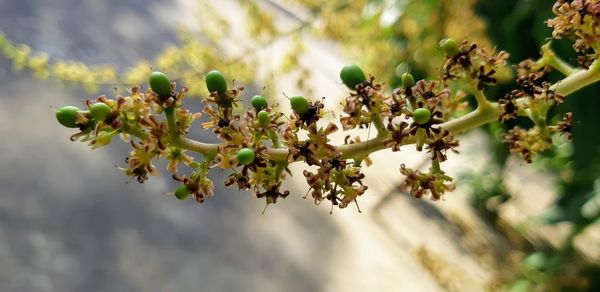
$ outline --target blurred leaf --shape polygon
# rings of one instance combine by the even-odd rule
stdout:
[[[508,289],[509,292],[526,292],[531,291],[532,286],[532,282],[526,279],[520,279],[512,283]]]

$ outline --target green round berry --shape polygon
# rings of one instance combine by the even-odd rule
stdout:
[[[221,94],[225,93],[227,90],[227,83],[225,78],[223,74],[220,72],[216,70],[211,70],[213,71],[208,72],[206,76],[206,84],[209,92],[215,92],[215,91]]]
[[[357,85],[367,80],[364,73],[360,67],[354,64],[352,64],[343,67],[340,73],[340,77],[343,82],[347,87],[351,89],[355,89]]]
[[[439,43],[439,45],[444,52],[447,57],[453,57],[457,55],[460,51],[457,41],[451,38],[446,38],[448,39],[442,39]]]
[[[416,84],[413,76],[409,73],[404,73],[401,77],[401,81],[404,87],[406,88],[414,86]]]
[[[290,104],[292,109],[297,113],[301,115],[306,113],[309,109],[309,104],[306,98],[302,96],[295,96],[291,98],[290,99]]]
[[[111,114],[111,110],[109,106],[107,104],[100,102],[99,102],[90,106],[89,111],[90,114],[94,120],[99,121],[103,121],[107,119]]]
[[[264,97],[260,95],[256,95],[251,99],[251,103],[254,108],[258,111],[259,111],[268,107],[268,103],[265,97]]]
[[[238,152],[236,156],[239,163],[243,165],[247,165],[253,162],[255,158],[255,154],[253,149],[247,148],[243,148],[238,151]]]
[[[57,110],[55,114],[56,114],[56,118],[60,124],[66,127],[71,128],[78,128],[78,126],[76,122],[77,115],[80,110],[80,109],[74,106],[64,106]]]
[[[151,73],[149,79],[149,83],[152,91],[158,95],[159,99],[163,100],[168,98],[171,93],[171,82],[167,76],[163,72],[155,71]]]
[[[428,123],[431,117],[431,111],[426,108],[419,108],[413,111],[413,119],[415,123],[419,124],[423,124]]]
[[[259,124],[260,125],[264,127],[268,126],[270,124],[270,120],[269,113],[263,110],[257,114],[257,117]]]
[[[182,185],[178,187],[174,194],[176,198],[180,200],[184,200],[189,196],[191,192],[186,185]]]

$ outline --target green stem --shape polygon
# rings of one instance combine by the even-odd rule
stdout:
[[[426,134],[425,129],[421,128],[418,128],[416,134],[415,133],[416,143],[415,141],[417,151],[422,151],[424,145],[426,141]]]
[[[218,148],[220,144],[207,143],[201,142],[191,139],[177,135],[173,140],[173,143],[178,147],[192,151],[200,153],[206,156],[214,155],[218,152]]]
[[[278,135],[273,129],[269,129],[268,133],[269,137],[272,142],[272,144],[273,148],[281,148],[281,144],[280,144]]]
[[[278,160],[275,165],[274,176],[276,178],[280,178],[281,174],[282,176],[283,171],[287,165],[287,162],[283,160]]]
[[[121,127],[121,132],[129,134],[137,137],[143,140],[148,138],[149,134],[140,128],[138,127],[134,127],[127,123],[122,126]]]
[[[431,161],[431,171],[436,174],[443,174],[443,171],[441,169],[439,160],[435,159]]]
[[[279,178],[280,178],[283,172],[283,171],[288,164],[287,159],[286,161],[287,156],[286,154],[286,158],[278,160],[276,160],[275,165],[274,173],[274,177]],[[269,129],[268,134],[270,139],[271,139],[273,146],[273,148],[281,148],[282,146],[280,142],[279,143],[279,138],[278,134],[272,129]]]
[[[207,156],[213,155],[217,153],[219,144],[204,143],[197,141],[184,137],[179,134],[178,127],[175,114],[175,110],[174,106],[172,106],[164,109],[165,116],[166,116],[168,131],[174,145],[181,148],[197,152]]]
[[[175,115],[175,110],[174,106],[171,106],[164,109],[165,116],[166,116],[169,135],[173,138],[175,138],[179,135],[178,127]]]
[[[502,112],[498,107],[497,103],[490,103],[489,108],[479,108],[459,118],[442,123],[440,127],[445,129],[449,131],[454,134],[458,134],[479,126],[485,124],[492,122],[498,119],[498,118]]]
[[[576,70],[571,74],[561,81],[557,82],[552,86],[550,88],[551,90],[555,90],[556,93],[566,96],[580,89],[596,82],[600,81],[600,61],[596,59],[590,66],[587,70]]]
[[[479,90],[475,88],[473,91],[474,96],[477,102],[478,109],[479,108],[484,109],[484,110],[489,108],[491,107],[491,103],[488,100],[483,91]]]
[[[577,70],[563,60],[557,56],[550,46],[550,42],[542,46],[542,57],[536,62],[543,66],[549,66],[557,70],[566,76],[568,76],[577,71]]]
[[[377,131],[377,137],[384,137],[388,135],[388,131],[386,130],[380,115],[378,114],[380,113],[373,112],[371,115],[371,121],[376,129]]]
[[[491,107],[491,103],[490,102],[485,95],[483,91],[478,88],[478,81],[470,76],[471,75],[467,75],[466,79],[468,86],[469,91],[473,94],[476,100],[477,104],[477,108],[480,108],[485,110]]]
[[[546,65],[547,65],[557,70],[566,76],[570,75],[576,71],[576,69],[572,67],[567,63],[561,59],[557,58],[552,58],[544,61]]]
[[[254,135],[254,136],[253,140],[255,144],[259,142],[261,137],[262,137],[262,136],[261,132],[256,132]]]

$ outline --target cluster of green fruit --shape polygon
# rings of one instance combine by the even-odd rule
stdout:
[[[74,106],[66,106],[62,107],[56,111],[56,117],[60,124],[69,128],[77,128],[81,127],[76,123],[78,113],[89,113],[93,120],[98,121],[105,121],[111,114],[111,110],[109,106],[101,102],[90,105],[88,111],[84,111]],[[150,75],[149,82],[152,90],[161,100],[165,100],[172,95],[172,83],[165,73],[155,71]],[[340,73],[340,78],[347,87],[354,90],[358,85],[368,81],[363,71],[359,66],[353,64],[343,67]],[[207,73],[205,78],[207,87],[210,92],[216,92],[220,94],[224,94],[228,88],[225,76],[216,69]],[[266,125],[269,121],[269,114],[264,110],[268,105],[267,100],[262,96],[258,95],[251,99],[252,106],[258,111],[258,119],[261,124]],[[289,99],[291,107],[295,112],[301,115],[305,113],[309,110],[309,104],[306,98],[302,96],[294,96]],[[440,46],[448,57],[453,57],[459,53],[459,47],[457,43],[454,39],[445,39],[440,42]],[[413,115],[414,121],[420,124],[428,123],[432,113],[427,108],[419,108],[414,110]],[[403,86],[408,87],[414,86],[415,82],[411,74],[405,72],[401,78]]]
[[[112,115],[110,106],[106,104],[101,102],[97,102],[89,106],[89,109],[86,111],[80,109],[74,106],[65,106],[60,108],[55,112],[56,118],[60,124],[68,128],[80,128],[81,126],[77,121],[78,115],[83,114],[88,114],[93,120],[97,122],[104,121]]]

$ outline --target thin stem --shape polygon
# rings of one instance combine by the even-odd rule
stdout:
[[[498,119],[498,118],[502,112],[498,107],[498,103],[490,103],[490,107],[486,109],[479,108],[459,118],[442,123],[440,127],[445,129],[454,134],[458,134],[479,126],[485,124],[492,122]]]
[[[286,156],[282,159],[277,159],[275,163],[274,175],[276,178],[280,178],[284,170],[288,164],[287,159],[287,153]],[[282,147],[281,143],[279,141],[279,137],[277,133],[277,132],[272,129],[268,130],[268,134],[272,142],[273,146],[273,148],[277,149]]]
[[[273,146],[273,148],[280,148],[281,146],[278,135],[273,129],[270,129],[268,132],[268,134]]]
[[[443,174],[443,170],[442,172],[440,165],[440,161],[436,159],[434,159],[433,161],[432,159],[431,166],[432,172],[436,174]]]
[[[563,60],[557,57],[553,58],[551,58],[544,61],[545,64],[557,70],[566,76],[568,76],[575,72],[577,69],[574,68]]]
[[[286,166],[287,166],[287,162],[283,160],[278,160],[275,165],[274,173],[274,177],[279,178],[280,178],[284,171]]]
[[[381,117],[379,114],[380,113],[373,112],[371,115],[371,121],[376,129],[377,131],[377,135],[378,137],[382,137],[387,136],[388,132],[387,130],[386,130]]]
[[[164,109],[165,116],[166,116],[168,131],[174,145],[178,147],[193,151],[200,153],[204,155],[213,155],[217,153],[219,144],[215,144],[199,142],[180,135],[175,114],[175,109],[173,105]]]
[[[483,91],[479,90],[474,90],[473,94],[476,99],[478,108],[486,109],[487,108],[491,107],[491,103],[488,100]]]
[[[600,81],[600,61],[596,60],[590,66],[587,70],[577,70],[573,73],[568,76],[563,80],[556,83],[550,87],[551,90],[555,90],[556,93],[566,96],[580,89],[596,82]]]
[[[474,96],[476,100],[477,104],[477,108],[486,109],[490,108],[491,104],[485,95],[483,91],[478,88],[477,83],[475,80],[471,79],[471,84],[470,86],[471,92]]]
[[[125,124],[120,128],[121,132],[135,136],[143,140],[147,139],[149,134],[138,127],[133,127],[129,124]]]
[[[200,153],[204,155],[212,155],[218,153],[218,148],[220,144],[210,143],[206,143],[198,141],[185,137],[178,135],[173,140],[174,144],[179,147],[185,149]]]
[[[178,136],[179,132],[178,131],[178,127],[175,115],[175,110],[174,106],[171,106],[164,109],[165,116],[166,116],[169,135],[174,138]]]
[[[568,76],[577,71],[577,70],[570,65],[555,54],[555,53],[550,46],[551,42],[549,42],[542,46],[542,57],[536,62],[540,65],[545,66],[549,66],[557,70],[566,76]]]

